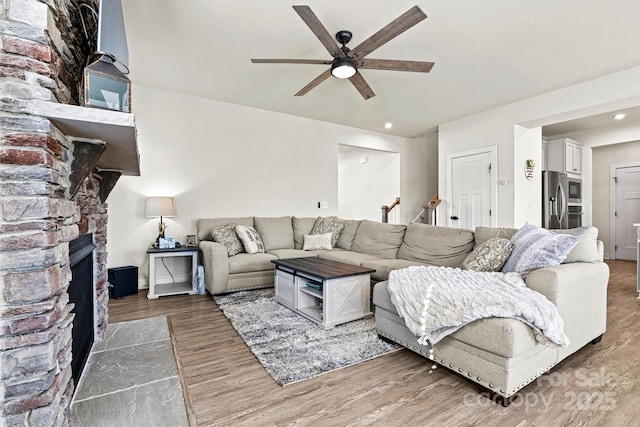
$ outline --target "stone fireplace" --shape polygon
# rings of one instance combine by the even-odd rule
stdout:
[[[79,238],[91,240],[92,297],[90,302],[75,300],[76,304],[89,305],[94,315],[94,339],[101,340],[108,322],[107,250],[107,197],[120,175],[139,175],[133,115],[78,107],[78,92],[83,68],[94,46],[84,33],[80,18],[79,3],[88,4],[97,10],[97,0],[0,0],[0,378],[0,425],[69,425],[69,406],[74,387],[72,376],[73,321],[80,308],[71,303],[68,288],[73,276],[69,244]],[[96,21],[84,20],[89,34]]]
[[[71,365],[74,384],[78,384],[80,378],[92,346],[95,340],[95,311],[96,313],[94,274],[94,259],[93,255],[95,247],[93,243],[93,235],[89,233],[78,237],[69,243],[69,253],[72,278],[68,288],[69,300],[74,306],[72,312],[74,316],[72,326],[72,358]]]

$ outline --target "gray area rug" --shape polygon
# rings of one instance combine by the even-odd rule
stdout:
[[[215,302],[266,370],[279,385],[285,385],[311,378],[317,375],[349,366],[399,350],[399,346],[394,345],[378,338],[373,317],[357,320],[326,330],[276,302],[273,289],[244,291],[223,295],[214,296]]]

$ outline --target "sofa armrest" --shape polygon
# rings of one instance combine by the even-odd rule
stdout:
[[[227,287],[229,276],[229,270],[228,253],[226,247],[219,243],[211,241],[200,241],[199,246],[202,252],[202,263],[204,267],[205,275],[205,288],[213,295],[227,292]]]
[[[606,330],[607,290],[609,275],[609,266],[602,262],[589,263],[577,262],[534,270],[527,276],[525,281],[528,287],[546,296],[558,309],[564,324],[564,332],[570,339],[570,347],[561,350],[561,358],[565,357],[592,340],[603,334]]]
[[[577,263],[562,264],[535,270],[528,274],[525,280],[528,287],[544,295],[559,308],[564,303],[572,304],[572,300],[567,298],[572,298],[577,293],[592,291],[596,288],[602,286],[606,289],[609,277],[609,270],[608,265],[602,262],[590,263],[577,262]]]

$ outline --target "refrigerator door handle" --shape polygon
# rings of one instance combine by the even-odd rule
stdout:
[[[560,196],[560,200],[558,201],[559,205],[559,208],[561,208],[561,213],[559,213],[559,220],[561,224],[565,216],[567,212],[566,212],[568,208],[567,205],[567,200],[566,195],[564,189],[561,184],[560,186],[559,184]]]

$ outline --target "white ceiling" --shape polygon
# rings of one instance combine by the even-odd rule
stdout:
[[[585,131],[597,128],[622,126],[632,122],[640,129],[640,107],[632,107],[582,118],[572,120],[551,125],[545,126],[542,129],[543,136],[550,137],[567,134],[575,132]],[[624,118],[620,120],[613,119],[613,116],[619,113],[625,114]]]
[[[424,134],[441,124],[481,111],[632,67],[640,65],[640,2],[636,0],[433,0],[429,1],[403,0],[309,0],[303,1],[269,0],[122,0],[130,57],[130,77],[135,84],[408,137]],[[332,59],[330,55],[292,8],[294,4],[308,4],[330,33],[345,29],[354,32],[350,46],[354,47],[416,4],[427,14],[428,18],[370,54],[369,58],[433,61],[435,65],[430,74],[372,70],[363,70],[362,74],[377,95],[366,102],[348,81],[330,78],[301,98],[292,96],[326,69],[324,65],[252,64],[250,58]],[[393,122],[393,129],[385,130],[384,122]]]

